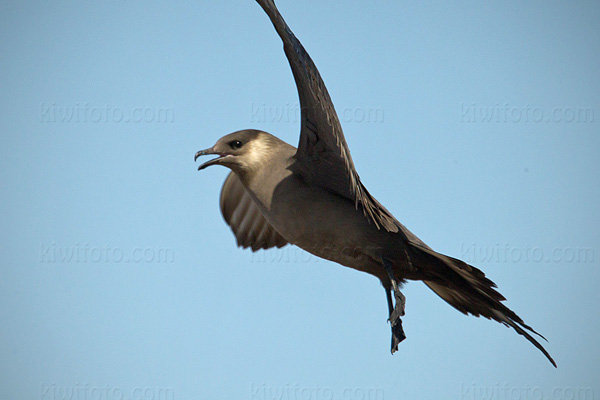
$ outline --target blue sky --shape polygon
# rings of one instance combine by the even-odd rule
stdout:
[[[218,197],[227,170],[217,167],[198,173],[192,156],[227,133],[244,128],[260,128],[296,145],[299,131],[296,88],[278,38],[260,7],[252,0],[220,2],[111,0],[75,2],[4,2],[0,7],[0,122],[1,242],[0,318],[0,399],[397,399],[587,399],[600,397],[599,295],[600,269],[600,120],[600,8],[596,2],[438,2],[278,1],[279,8],[318,66],[336,106],[359,174],[368,189],[403,223],[436,250],[475,264],[497,283],[512,309],[550,341],[545,345],[560,366],[555,370],[529,342],[500,324],[459,314],[418,281],[407,284],[406,340],[394,356],[389,353],[390,336],[384,292],[375,278],[313,257],[293,247],[256,253],[240,250],[218,211]]]

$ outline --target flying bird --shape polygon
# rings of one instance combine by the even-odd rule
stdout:
[[[530,333],[540,336],[515,313],[502,303],[506,299],[495,289],[496,285],[480,270],[460,260],[434,251],[404,226],[367,191],[355,169],[336,111],[323,81],[313,61],[288,26],[272,0],[256,0],[268,16],[281,40],[297,86],[301,110],[301,127],[298,149],[266,132],[250,129],[234,132],[219,139],[212,148],[196,152],[194,160],[203,155],[218,155],[199,166],[198,171],[215,164],[231,168],[221,191],[220,206],[223,217],[232,230],[239,246],[254,251],[293,244],[314,255],[375,276],[379,279],[385,290],[392,333],[391,352],[397,351],[398,345],[405,337],[401,317],[405,315],[405,298],[400,289],[407,280],[422,281],[440,297],[460,312],[497,321],[512,328],[539,349],[556,368],[556,363],[545,349]]]

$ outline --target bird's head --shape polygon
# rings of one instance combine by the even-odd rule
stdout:
[[[243,173],[257,168],[267,160],[272,152],[276,149],[278,139],[268,133],[257,130],[242,130],[227,135],[219,139],[214,146],[208,149],[196,152],[194,160],[203,155],[215,155],[219,156],[202,164],[197,168],[200,170],[212,165],[222,165],[227,167],[238,173]]]

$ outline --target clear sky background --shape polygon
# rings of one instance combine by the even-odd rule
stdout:
[[[498,323],[459,314],[418,281],[407,284],[406,340],[394,356],[389,354],[390,334],[384,292],[375,278],[310,256],[294,247],[255,253],[238,248],[218,209],[218,198],[227,170],[218,166],[198,173],[192,156],[226,134],[242,128],[261,128],[295,145],[298,139],[297,92],[278,37],[262,9],[252,0],[203,1],[106,0],[102,1],[3,2],[0,6],[0,205],[0,321],[0,399],[416,399],[600,399],[599,293],[600,273],[600,7],[596,1],[430,2],[279,0],[279,8],[320,69],[341,119],[358,172],[368,189],[403,223],[436,250],[465,260],[484,270],[508,299],[507,305],[550,341],[544,344],[559,365],[557,370],[525,339]]]

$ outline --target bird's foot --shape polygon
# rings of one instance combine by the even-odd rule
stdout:
[[[394,354],[398,349],[398,344],[403,341],[406,337],[402,326],[402,322],[401,318],[397,316],[393,317],[391,316],[389,320],[391,324],[392,337],[391,340],[391,353]]]
[[[398,282],[393,274],[392,265],[389,261],[384,258],[382,258],[384,266],[390,279],[392,290],[386,288],[386,295],[390,312],[389,321],[391,325],[392,334],[391,345],[391,353],[394,354],[394,352],[398,350],[398,344],[404,340],[406,336],[403,330],[401,317],[405,315],[405,306],[406,300],[405,296],[401,293]],[[391,291],[393,291],[394,297],[394,306],[392,303]]]
[[[405,315],[405,309],[406,299],[404,295],[400,291],[396,284],[393,293],[394,293],[395,305],[393,309],[390,314],[389,320],[396,320]]]

